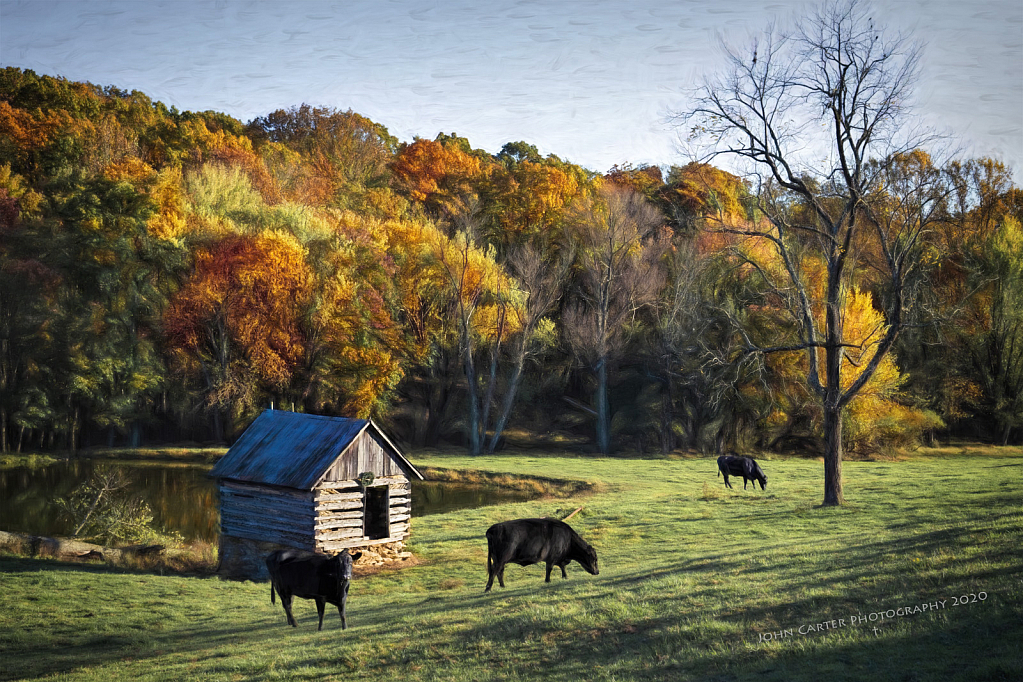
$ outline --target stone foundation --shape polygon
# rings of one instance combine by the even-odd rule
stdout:
[[[221,535],[219,546],[219,559],[217,572],[222,576],[231,578],[257,580],[268,580],[269,576],[265,562],[267,555],[276,550],[290,548],[273,543],[257,541],[229,536]]]

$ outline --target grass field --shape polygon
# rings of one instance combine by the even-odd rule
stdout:
[[[128,571],[42,559],[0,555],[0,679],[119,680],[900,680],[1023,680],[1023,448],[928,450],[899,462],[847,462],[844,467],[847,506],[821,509],[823,464],[802,458],[761,461],[770,479],[766,492],[724,489],[712,459],[618,459],[521,453],[477,458],[434,452],[411,453],[416,465],[591,481],[597,489],[574,497],[495,506],[414,519],[412,547],[422,564],[355,579],[351,589],[346,632],[333,610],[318,633],[314,603],[296,599],[297,630],[287,626],[280,605],[270,605],[268,584]],[[572,563],[568,579],[543,584],[543,566],[507,567],[506,586],[485,594],[486,529],[492,522],[525,516],[563,516],[580,505],[585,509],[569,522],[599,551],[600,576],[590,576]]]

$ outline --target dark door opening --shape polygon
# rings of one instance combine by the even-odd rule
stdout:
[[[365,488],[364,497],[364,534],[369,539],[381,539],[389,537],[389,486],[374,486]]]

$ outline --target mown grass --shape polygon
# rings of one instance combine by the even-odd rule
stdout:
[[[1023,552],[1023,449],[986,453],[922,452],[899,462],[849,462],[844,466],[847,506],[820,508],[822,464],[809,459],[773,459],[762,462],[770,481],[766,492],[723,489],[712,458],[622,460],[553,453],[521,453],[475,458],[438,452],[411,454],[417,466],[591,482],[587,493],[415,518],[412,548],[424,563],[357,579],[350,592],[348,631],[342,631],[335,611],[318,633],[313,603],[297,601],[298,629],[287,628],[280,605],[270,605],[267,584],[158,574],[11,556],[0,557],[0,678],[82,680],[266,680],[291,679],[508,680],[1013,680],[1023,678]],[[585,507],[570,523],[599,550],[601,574],[594,578],[572,563],[568,579],[543,584],[543,566],[508,567],[505,587],[484,595],[487,526],[497,521],[526,516],[563,516],[579,506]],[[944,601],[944,609],[853,625],[850,616],[875,613]],[[799,635],[799,626],[844,618],[845,627]],[[987,599],[953,608],[953,596],[982,592]],[[788,630],[793,634],[761,643],[761,634]]]

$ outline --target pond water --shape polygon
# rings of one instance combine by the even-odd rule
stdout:
[[[69,495],[72,490],[91,476],[97,464],[123,468],[131,480],[130,491],[148,503],[153,513],[155,526],[165,531],[177,531],[187,540],[216,541],[219,528],[218,496],[216,481],[207,477],[210,466],[138,462],[114,462],[107,460],[74,459],[43,467],[0,470],[0,530],[50,536],[65,536],[71,532],[70,523],[61,517],[54,500]],[[530,500],[529,494],[499,488],[430,481],[414,481],[412,487],[412,514],[419,516],[506,502]]]

